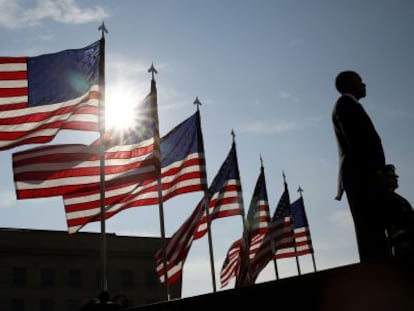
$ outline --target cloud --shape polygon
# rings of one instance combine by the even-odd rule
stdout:
[[[291,102],[294,103],[299,103],[300,101],[300,99],[294,95],[290,93],[283,91],[281,91],[277,94],[278,98],[279,98],[285,101]]]
[[[292,121],[280,120],[282,121],[257,121],[245,126],[240,130],[244,132],[249,132],[263,134],[280,133],[290,131],[297,129],[300,125],[299,124]]]
[[[315,126],[315,124],[320,122],[323,119],[320,117],[311,117],[307,119],[299,121],[285,120],[259,120],[250,122],[250,123],[240,127],[241,132],[246,132],[260,134],[266,134],[283,133],[298,130],[300,130]]]
[[[34,6],[28,7],[32,3],[31,1],[19,0],[12,1],[8,0],[0,0],[0,26],[12,29],[39,25],[46,19],[51,19],[57,22],[68,24],[81,24],[96,21],[102,21],[107,14],[103,8],[99,6],[89,7],[81,7],[73,0],[61,0],[57,1],[53,0],[37,0]]]
[[[335,224],[342,227],[348,227],[352,226],[353,222],[350,212],[348,208],[341,208],[340,210],[336,210],[335,212],[330,215],[329,219]]]

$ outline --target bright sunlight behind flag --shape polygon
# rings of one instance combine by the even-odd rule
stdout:
[[[101,143],[105,144],[106,148],[104,156],[105,160],[105,165],[104,169],[106,185],[110,186],[114,183],[125,183],[142,181],[155,176],[159,166],[160,158],[158,148],[154,147],[154,134],[157,127],[154,104],[154,94],[149,94],[141,103],[137,105],[132,113],[134,117],[134,125],[121,131],[109,130],[103,141],[99,139],[90,145],[55,145],[35,148],[12,154],[13,169],[16,192],[18,199],[46,197],[67,194],[87,188],[99,188],[100,182],[100,151]]]
[[[21,145],[35,143],[45,143],[51,141],[61,129],[65,129],[95,131],[99,131],[98,120],[99,110],[98,103],[104,86],[99,84],[101,80],[100,73],[104,65],[101,61],[104,51],[100,40],[84,48],[67,50],[60,52],[33,57],[0,57],[0,150],[8,149]]]
[[[168,134],[161,138],[160,148],[161,152],[161,178],[163,202],[177,195],[203,190],[206,188],[206,179],[204,150],[199,111],[198,111],[171,130]],[[106,210],[105,217],[109,218],[119,211],[133,207],[159,204],[156,177],[139,182],[116,183],[106,186],[105,199]],[[99,189],[92,189],[86,191],[63,196],[69,233],[74,233],[90,222],[99,221],[100,210]]]

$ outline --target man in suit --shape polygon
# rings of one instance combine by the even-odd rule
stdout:
[[[340,95],[332,112],[332,120],[337,141],[340,167],[339,171],[337,200],[341,199],[343,192],[345,192],[353,219],[359,255],[361,262],[373,260],[381,260],[388,259],[390,255],[385,230],[384,222],[386,187],[384,170],[385,166],[385,157],[381,140],[370,118],[359,101],[366,96],[366,86],[359,74],[353,71],[343,71],[338,74],[335,81],[335,86]]]
[[[405,198],[396,192],[396,190],[399,186],[398,179],[398,174],[396,174],[396,167],[392,164],[387,164],[385,168],[386,178],[387,176],[388,196],[387,205],[388,203],[386,227],[388,237],[392,251],[392,255],[401,260],[403,260],[413,266],[414,252],[414,211],[409,201]]]

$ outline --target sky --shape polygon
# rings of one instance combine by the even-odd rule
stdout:
[[[246,213],[260,169],[260,155],[263,159],[271,214],[283,191],[283,172],[286,177],[292,203],[299,196],[298,187],[302,187],[305,207],[309,222],[317,271],[358,262],[354,229],[346,198],[335,201],[338,164],[337,148],[331,121],[331,113],[338,94],[334,87],[335,76],[342,70],[356,70],[367,84],[367,97],[361,100],[382,139],[387,162],[396,165],[400,186],[396,191],[414,203],[414,144],[412,138],[414,131],[414,106],[411,92],[414,84],[414,37],[414,2],[407,0],[328,1],[268,0],[131,0],[115,1],[45,0],[17,1],[0,0],[0,56],[33,56],[87,46],[100,38],[99,25],[104,21],[109,32],[106,36],[106,108],[118,110],[125,102],[140,102],[149,91],[151,76],[147,71],[153,62],[156,69],[160,130],[161,136],[195,112],[194,99],[199,98],[206,159],[207,179],[210,184],[230,149],[234,130],[244,202]],[[58,230],[67,231],[63,203],[60,197],[44,199],[16,200],[13,181],[11,153],[37,146],[27,145],[0,153],[0,227]],[[193,243],[183,271],[182,298],[213,292],[207,237]],[[160,236],[159,213],[158,206],[144,206],[123,211],[106,222],[106,232],[118,235],[145,236]],[[219,283],[220,269],[230,244],[242,235],[242,217],[234,216],[215,220],[211,226],[217,291],[232,288],[234,283],[222,289]],[[165,232],[170,237],[191,213],[203,194],[198,192],[174,197],[164,203]],[[51,143],[91,143],[97,134],[77,131],[61,131]],[[298,273],[295,258],[277,260],[280,278],[295,277]],[[308,255],[299,258],[300,274],[313,273],[312,257]],[[269,264],[261,273],[257,283],[276,279],[273,265]],[[100,232],[100,223],[84,226],[82,232]]]

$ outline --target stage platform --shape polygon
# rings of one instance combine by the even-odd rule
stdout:
[[[209,310],[214,311],[220,309],[252,308],[252,310],[277,310],[283,308],[283,310],[307,310],[342,311],[414,311],[414,279],[405,270],[394,264],[380,263],[358,264],[349,265],[263,283],[237,289],[231,289],[190,297],[137,307],[131,307],[121,310],[136,311],[172,311],[195,310]]]

